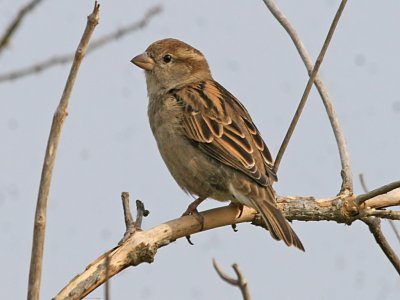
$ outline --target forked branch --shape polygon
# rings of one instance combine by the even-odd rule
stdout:
[[[335,110],[326,87],[317,72],[315,75],[314,82],[320,95],[325,107],[338,147],[341,162],[342,172],[341,172],[343,181],[342,182],[341,193],[345,193],[347,192],[352,193],[353,191],[352,174],[349,155],[347,148],[346,141]],[[263,0],[266,5],[272,14],[283,27],[289,35],[293,42],[309,74],[311,75],[314,68],[311,57],[300,38],[297,32],[288,19],[282,12],[274,2],[273,0]],[[343,1],[339,9],[343,7]]]
[[[234,286],[237,286],[240,290],[242,294],[243,300],[251,300],[251,297],[247,281],[239,267],[236,263],[231,266],[234,270],[237,277],[236,279],[229,276],[229,275],[222,271],[222,270],[215,259],[213,257],[213,266],[217,273],[223,281],[224,281]]]
[[[376,217],[366,217],[362,219],[364,223],[368,225],[370,231],[373,235],[377,243],[380,247],[384,253],[400,275],[400,260],[395,252],[388,242],[383,233],[381,227],[381,220]],[[365,193],[364,195],[361,195],[356,198],[355,202],[359,205],[378,194],[385,192],[386,194],[394,189],[388,189],[388,187],[397,186],[393,184],[393,183],[372,191],[370,193],[362,174],[360,174],[359,177],[362,187]],[[388,219],[389,222],[398,240],[400,240],[399,233],[392,219]],[[396,213],[400,215],[400,211]],[[382,212],[388,212],[386,211],[379,211]]]

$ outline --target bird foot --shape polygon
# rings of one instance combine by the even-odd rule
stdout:
[[[232,201],[229,205],[238,209],[239,211],[239,213],[237,217],[235,218],[240,218],[242,215],[244,207],[244,205],[240,203],[233,202]]]
[[[201,226],[200,230],[201,232],[204,228],[204,217],[199,213],[197,209],[194,210],[190,212],[186,211],[181,215],[184,216],[191,215],[196,218],[196,219],[199,223]],[[190,245],[194,245],[194,244],[191,240],[191,236],[189,235],[185,237]]]
[[[186,210],[182,215],[182,216],[186,216],[191,215],[196,218],[199,223],[201,226],[200,230],[201,232],[204,228],[204,217],[199,213],[197,209],[198,205],[202,203],[205,199],[206,198],[199,198],[197,199],[191,203],[189,205]],[[190,245],[194,245],[191,239],[190,235],[188,236],[185,237]]]

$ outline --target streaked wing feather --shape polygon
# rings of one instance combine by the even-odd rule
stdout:
[[[253,123],[248,113],[241,103],[231,94],[215,81],[203,81],[172,92],[176,99],[184,106],[183,128],[186,136],[197,143],[200,149],[208,155],[221,162],[242,172],[253,179],[261,185],[265,186],[269,184],[268,178],[272,174],[272,178],[275,179],[272,169],[272,159],[270,154],[257,129]],[[237,115],[233,116],[228,114],[228,110],[235,111]],[[261,156],[263,162],[259,161]]]

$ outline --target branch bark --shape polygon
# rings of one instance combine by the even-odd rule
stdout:
[[[87,24],[75,54],[75,57],[61,98],[58,106],[54,114],[43,165],[35,215],[31,258],[29,275],[28,296],[28,300],[37,300],[39,299],[43,257],[45,234],[48,198],[57,149],[63,124],[67,115],[67,109],[72,89],[78,73],[79,67],[86,52],[90,38],[99,20],[99,5],[96,1],[93,11],[88,17]]]
[[[106,257],[110,257],[109,277],[113,276],[130,266],[136,266],[144,262],[152,263],[159,248],[163,247],[180,238],[195,234],[201,230],[201,226],[194,216],[185,216],[162,224],[145,231],[137,231],[118,246],[108,251],[89,264],[82,273],[74,277],[58,294],[54,299],[82,299],[106,280]],[[313,221],[325,220],[348,224],[365,217],[363,213],[364,206],[359,207],[354,203],[355,196],[345,195],[340,195],[330,198],[317,200],[313,197],[279,197],[278,205],[286,218],[290,220]],[[204,219],[204,231],[219,227],[245,222],[251,222],[255,225],[265,227],[262,220],[252,208],[244,207],[242,214],[235,206],[227,206],[202,212]],[[374,198],[366,201],[367,209],[379,208],[382,204]],[[393,206],[400,204],[400,189],[392,192]],[[381,201],[388,205],[382,194]]]
[[[341,171],[342,181],[341,193],[352,193],[353,189],[352,174],[349,155],[345,138],[336,113],[327,89],[323,82],[318,74],[315,75],[314,83],[320,95],[326,110],[338,147],[341,163],[342,173]],[[310,76],[314,67],[312,61],[311,57],[308,51],[305,47],[298,34],[286,16],[280,10],[273,0],[263,0],[269,10],[286,31],[292,40]]]

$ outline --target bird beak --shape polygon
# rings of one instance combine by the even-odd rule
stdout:
[[[131,63],[135,64],[137,66],[147,71],[151,71],[154,67],[154,61],[151,57],[150,58],[146,52],[143,53],[134,57],[131,61]]]

